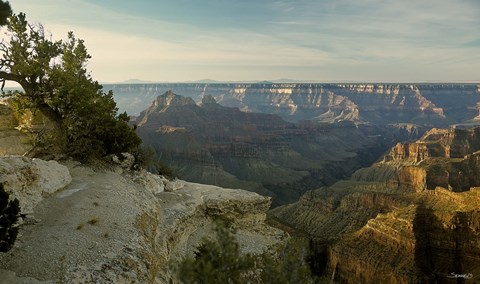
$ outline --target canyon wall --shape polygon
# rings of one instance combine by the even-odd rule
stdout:
[[[243,112],[236,108],[225,107],[215,102],[213,96],[206,95],[199,106],[193,100],[170,92],[156,98],[151,106],[141,113],[136,120],[137,131],[146,145],[153,147],[161,161],[171,167],[183,178],[190,181],[217,185],[225,187],[246,189],[274,197],[274,205],[283,204],[294,201],[307,190],[331,184],[337,180],[348,176],[357,169],[375,161],[391,143],[390,134],[415,135],[408,127],[400,126],[382,129],[366,125],[356,125],[350,122],[331,124],[317,124],[306,121],[301,123],[286,122],[277,115],[260,113]]]
[[[132,84],[104,85],[104,90],[113,90],[115,98],[121,110],[125,110],[132,115],[137,115],[144,109],[158,96],[169,90],[171,90],[180,95],[192,97],[198,104],[205,95],[212,95],[220,105],[231,107],[237,107],[243,111],[277,114],[287,121],[312,120],[324,122],[350,121],[385,125],[406,122],[435,127],[447,126],[451,124],[474,123],[478,121],[480,106],[480,87],[475,84],[319,84],[297,83],[275,84],[271,83],[243,84],[191,84]]]
[[[357,171],[350,179],[338,182],[332,186],[308,192],[302,196],[298,202],[273,209],[271,213],[275,219],[310,236],[324,265],[320,272],[342,283],[460,283],[477,282],[480,278],[480,181],[478,177],[480,157],[478,151],[478,128],[464,129],[433,129],[417,141],[395,145],[383,160],[370,167]],[[444,149],[457,149],[453,153]]]

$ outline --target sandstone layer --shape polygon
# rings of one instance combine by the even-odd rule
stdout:
[[[436,129],[427,133],[418,141],[400,144],[393,148],[384,160],[370,167],[358,171],[348,180],[339,182],[329,188],[321,188],[307,193],[296,203],[279,207],[271,211],[275,219],[308,234],[312,239],[314,249],[323,268],[319,270],[335,280],[344,283],[459,283],[456,281],[478,282],[480,278],[480,185],[479,179],[478,128],[468,129],[451,128],[447,130]],[[444,149],[456,149],[451,152]],[[421,148],[417,145],[428,145]]]
[[[170,90],[184,96],[192,97],[195,102],[200,103],[203,97],[207,95],[212,95],[220,105],[231,107],[237,107],[243,111],[276,114],[288,121],[312,120],[330,123],[344,121],[352,121],[358,123],[370,123],[380,125],[400,123],[414,123],[418,125],[427,125],[431,127],[444,127],[451,124],[472,123],[478,123],[480,100],[480,87],[475,84],[318,84],[296,83],[208,84],[134,84],[104,85],[105,90],[113,90],[121,111],[125,110],[132,115],[137,115],[143,110],[158,96]]]

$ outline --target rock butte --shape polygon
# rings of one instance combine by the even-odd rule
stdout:
[[[452,283],[451,273],[476,275],[480,275],[480,181],[478,174],[480,168],[479,143],[480,128],[466,129],[435,129],[428,132],[417,142],[397,144],[383,160],[369,168],[359,170],[348,180],[339,182],[330,187],[307,192],[298,202],[276,208],[272,212],[276,219],[305,232],[313,238],[319,258],[326,272],[338,281],[350,283],[428,283],[434,281],[441,283]]]

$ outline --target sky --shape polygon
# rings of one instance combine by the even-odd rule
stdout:
[[[73,31],[77,38],[84,39],[91,57],[88,67],[94,79],[105,83],[136,79],[159,82],[178,82],[208,79],[224,81],[276,80],[286,78],[302,81],[337,82],[480,82],[480,0],[200,0],[9,0],[14,12],[25,12],[30,23],[41,23],[54,39],[65,39],[68,31]]]

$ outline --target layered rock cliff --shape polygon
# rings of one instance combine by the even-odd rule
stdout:
[[[296,200],[306,190],[330,184],[339,179],[347,176],[357,169],[375,161],[391,143],[390,133],[401,133],[406,136],[417,135],[403,126],[392,127],[388,130],[364,125],[359,126],[352,123],[320,124],[305,122],[295,124],[282,120],[278,115],[247,112],[243,112],[236,108],[230,108],[219,105],[212,96],[205,96],[201,104],[197,105],[190,99],[168,92],[154,100],[150,108],[142,112],[136,121],[138,134],[142,137],[145,144],[153,147],[162,161],[171,167],[183,178],[190,181],[217,185],[225,187],[242,188],[273,197],[276,205]]]
[[[40,196],[21,195],[21,204],[31,204],[31,209],[23,217],[18,237],[13,248],[8,253],[0,253],[0,283],[171,283],[175,283],[168,264],[193,252],[203,238],[212,234],[213,222],[219,218],[230,220],[237,230],[236,237],[243,252],[258,254],[282,244],[286,237],[283,232],[268,226],[264,222],[271,200],[254,193],[185,182],[180,180],[173,181],[141,171],[131,171],[128,162],[123,161],[116,165],[110,163],[97,165],[95,169],[71,161],[61,164],[14,156],[0,157],[0,172],[9,174],[0,177],[7,191],[17,196],[18,191],[24,189]],[[39,187],[31,186],[41,184],[47,178],[50,185],[48,194],[42,194]],[[58,169],[62,171],[63,175],[51,175],[49,170]],[[38,169],[27,172],[26,168]]]
[[[237,107],[243,111],[277,114],[287,121],[296,121],[308,119],[323,122],[353,121],[359,123],[370,123],[383,125],[398,123],[415,123],[419,125],[427,125],[431,127],[444,127],[451,124],[470,123],[477,123],[480,109],[480,88],[474,84],[338,84],[303,84],[299,83],[279,84],[271,84],[260,83],[256,84],[149,84],[127,85],[105,85],[104,89],[113,90],[117,101],[121,109],[135,115],[147,107],[152,100],[170,89],[179,95],[192,97],[198,104],[205,95],[211,94],[222,106]]]
[[[480,156],[480,127],[465,129],[452,128],[448,129],[433,129],[425,134],[422,138],[415,142],[407,143],[398,143],[385,158],[383,162],[393,165],[402,165],[403,167],[398,170],[398,178],[401,185],[405,188],[412,188],[418,191],[422,191],[426,189],[434,189],[438,186],[457,192],[467,191],[472,187],[480,186],[480,180],[477,174],[480,168],[479,162]]]
[[[473,153],[480,150],[480,128],[476,127],[474,128],[464,129],[453,127],[449,129],[433,129],[425,133],[418,141],[413,143],[409,142],[403,143],[398,143],[391,151],[390,155],[385,158],[389,160],[402,162],[406,161],[416,163],[421,162],[430,157],[437,158],[462,158],[469,154]]]
[[[476,148],[480,146],[477,138],[478,128],[468,129],[451,129],[445,130],[433,129],[416,142],[400,144],[393,148],[387,158],[371,167],[357,171],[349,180],[339,182],[330,187],[318,189],[307,193],[296,203],[279,207],[271,211],[275,219],[310,235],[316,245],[317,255],[323,258],[323,272],[337,281],[348,283],[459,283],[456,281],[470,281],[474,283],[480,279],[480,186],[478,162],[480,158]],[[451,153],[440,149],[457,149]],[[424,149],[417,145],[428,145]]]

